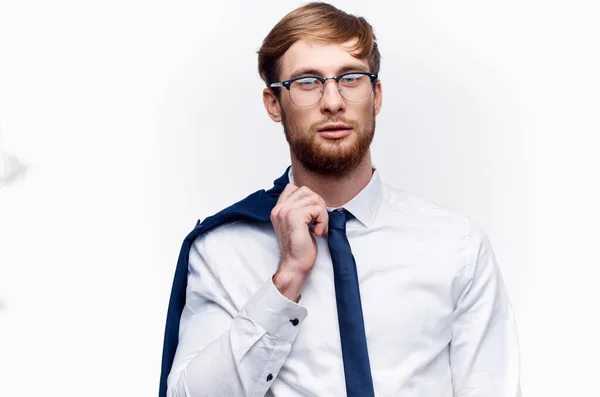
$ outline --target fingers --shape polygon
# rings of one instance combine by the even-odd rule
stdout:
[[[318,237],[328,233],[328,214],[325,200],[316,193],[306,186],[299,187],[294,184],[288,183],[282,192],[275,207],[272,212],[272,215],[277,215],[284,207],[286,211],[296,209],[304,209],[304,221],[310,227],[314,220],[314,232]]]
[[[318,204],[314,205],[310,205],[302,208],[307,211],[305,220],[308,225],[314,220],[315,223],[314,232],[319,237],[328,232],[328,225],[329,217],[326,208]]]
[[[285,189],[281,193],[276,206],[282,206],[286,205],[291,204],[295,207],[299,206],[298,203],[302,205],[306,205],[310,203],[322,205],[326,209],[326,203],[324,199],[316,193],[306,186],[298,187],[292,184],[288,184]]]
[[[292,183],[288,183],[280,195],[278,201],[279,202],[285,201],[290,195],[292,193],[298,189],[298,188],[299,187]]]
[[[326,204],[324,199],[316,193],[306,186],[298,187],[294,185],[295,189],[285,196],[283,200],[292,200],[296,201],[306,197],[312,197],[315,203],[322,205],[326,208]]]
[[[317,224],[315,228],[318,236],[327,235],[328,233],[329,219],[329,215],[327,211],[326,207],[319,206],[320,210],[316,219]]]

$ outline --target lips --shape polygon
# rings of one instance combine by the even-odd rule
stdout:
[[[348,126],[344,124],[328,124],[323,127],[318,129],[318,132],[329,132],[336,131],[348,130],[352,129]]]
[[[331,139],[340,138],[344,137],[350,134],[352,128],[345,124],[339,123],[331,123],[317,129],[318,132],[322,137]]]

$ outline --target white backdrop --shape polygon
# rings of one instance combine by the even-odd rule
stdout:
[[[27,171],[11,181],[0,178],[0,396],[153,396],[157,393],[164,322],[172,277],[181,242],[198,218],[202,219],[259,189],[268,189],[289,163],[289,151],[280,125],[271,122],[262,105],[256,53],[267,32],[284,15],[303,1],[146,2],[130,0],[94,2],[0,1],[0,156],[18,157]],[[388,183],[474,217],[489,234],[515,309],[521,343],[523,396],[597,395],[599,289],[597,285],[599,208],[597,140],[600,103],[597,9],[592,2],[497,2],[475,0],[456,2],[333,1],[340,8],[366,17],[376,30],[382,54],[383,104],[372,149],[375,162]]]

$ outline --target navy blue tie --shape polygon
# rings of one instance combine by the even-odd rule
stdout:
[[[347,397],[374,397],[374,391],[367,346],[356,265],[346,234],[346,221],[354,216],[345,209],[329,212],[329,225],[328,240],[333,266],[337,308],[346,386]]]

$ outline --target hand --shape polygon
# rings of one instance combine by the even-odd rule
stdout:
[[[290,183],[285,188],[281,194],[276,205],[271,212],[270,218],[274,228],[281,253],[279,267],[273,278],[273,282],[280,292],[291,300],[298,301],[300,291],[316,262],[317,250],[316,240],[311,231],[311,224],[315,221],[314,234],[319,237],[327,234],[329,218],[325,201],[321,197],[306,186],[299,187]]]

